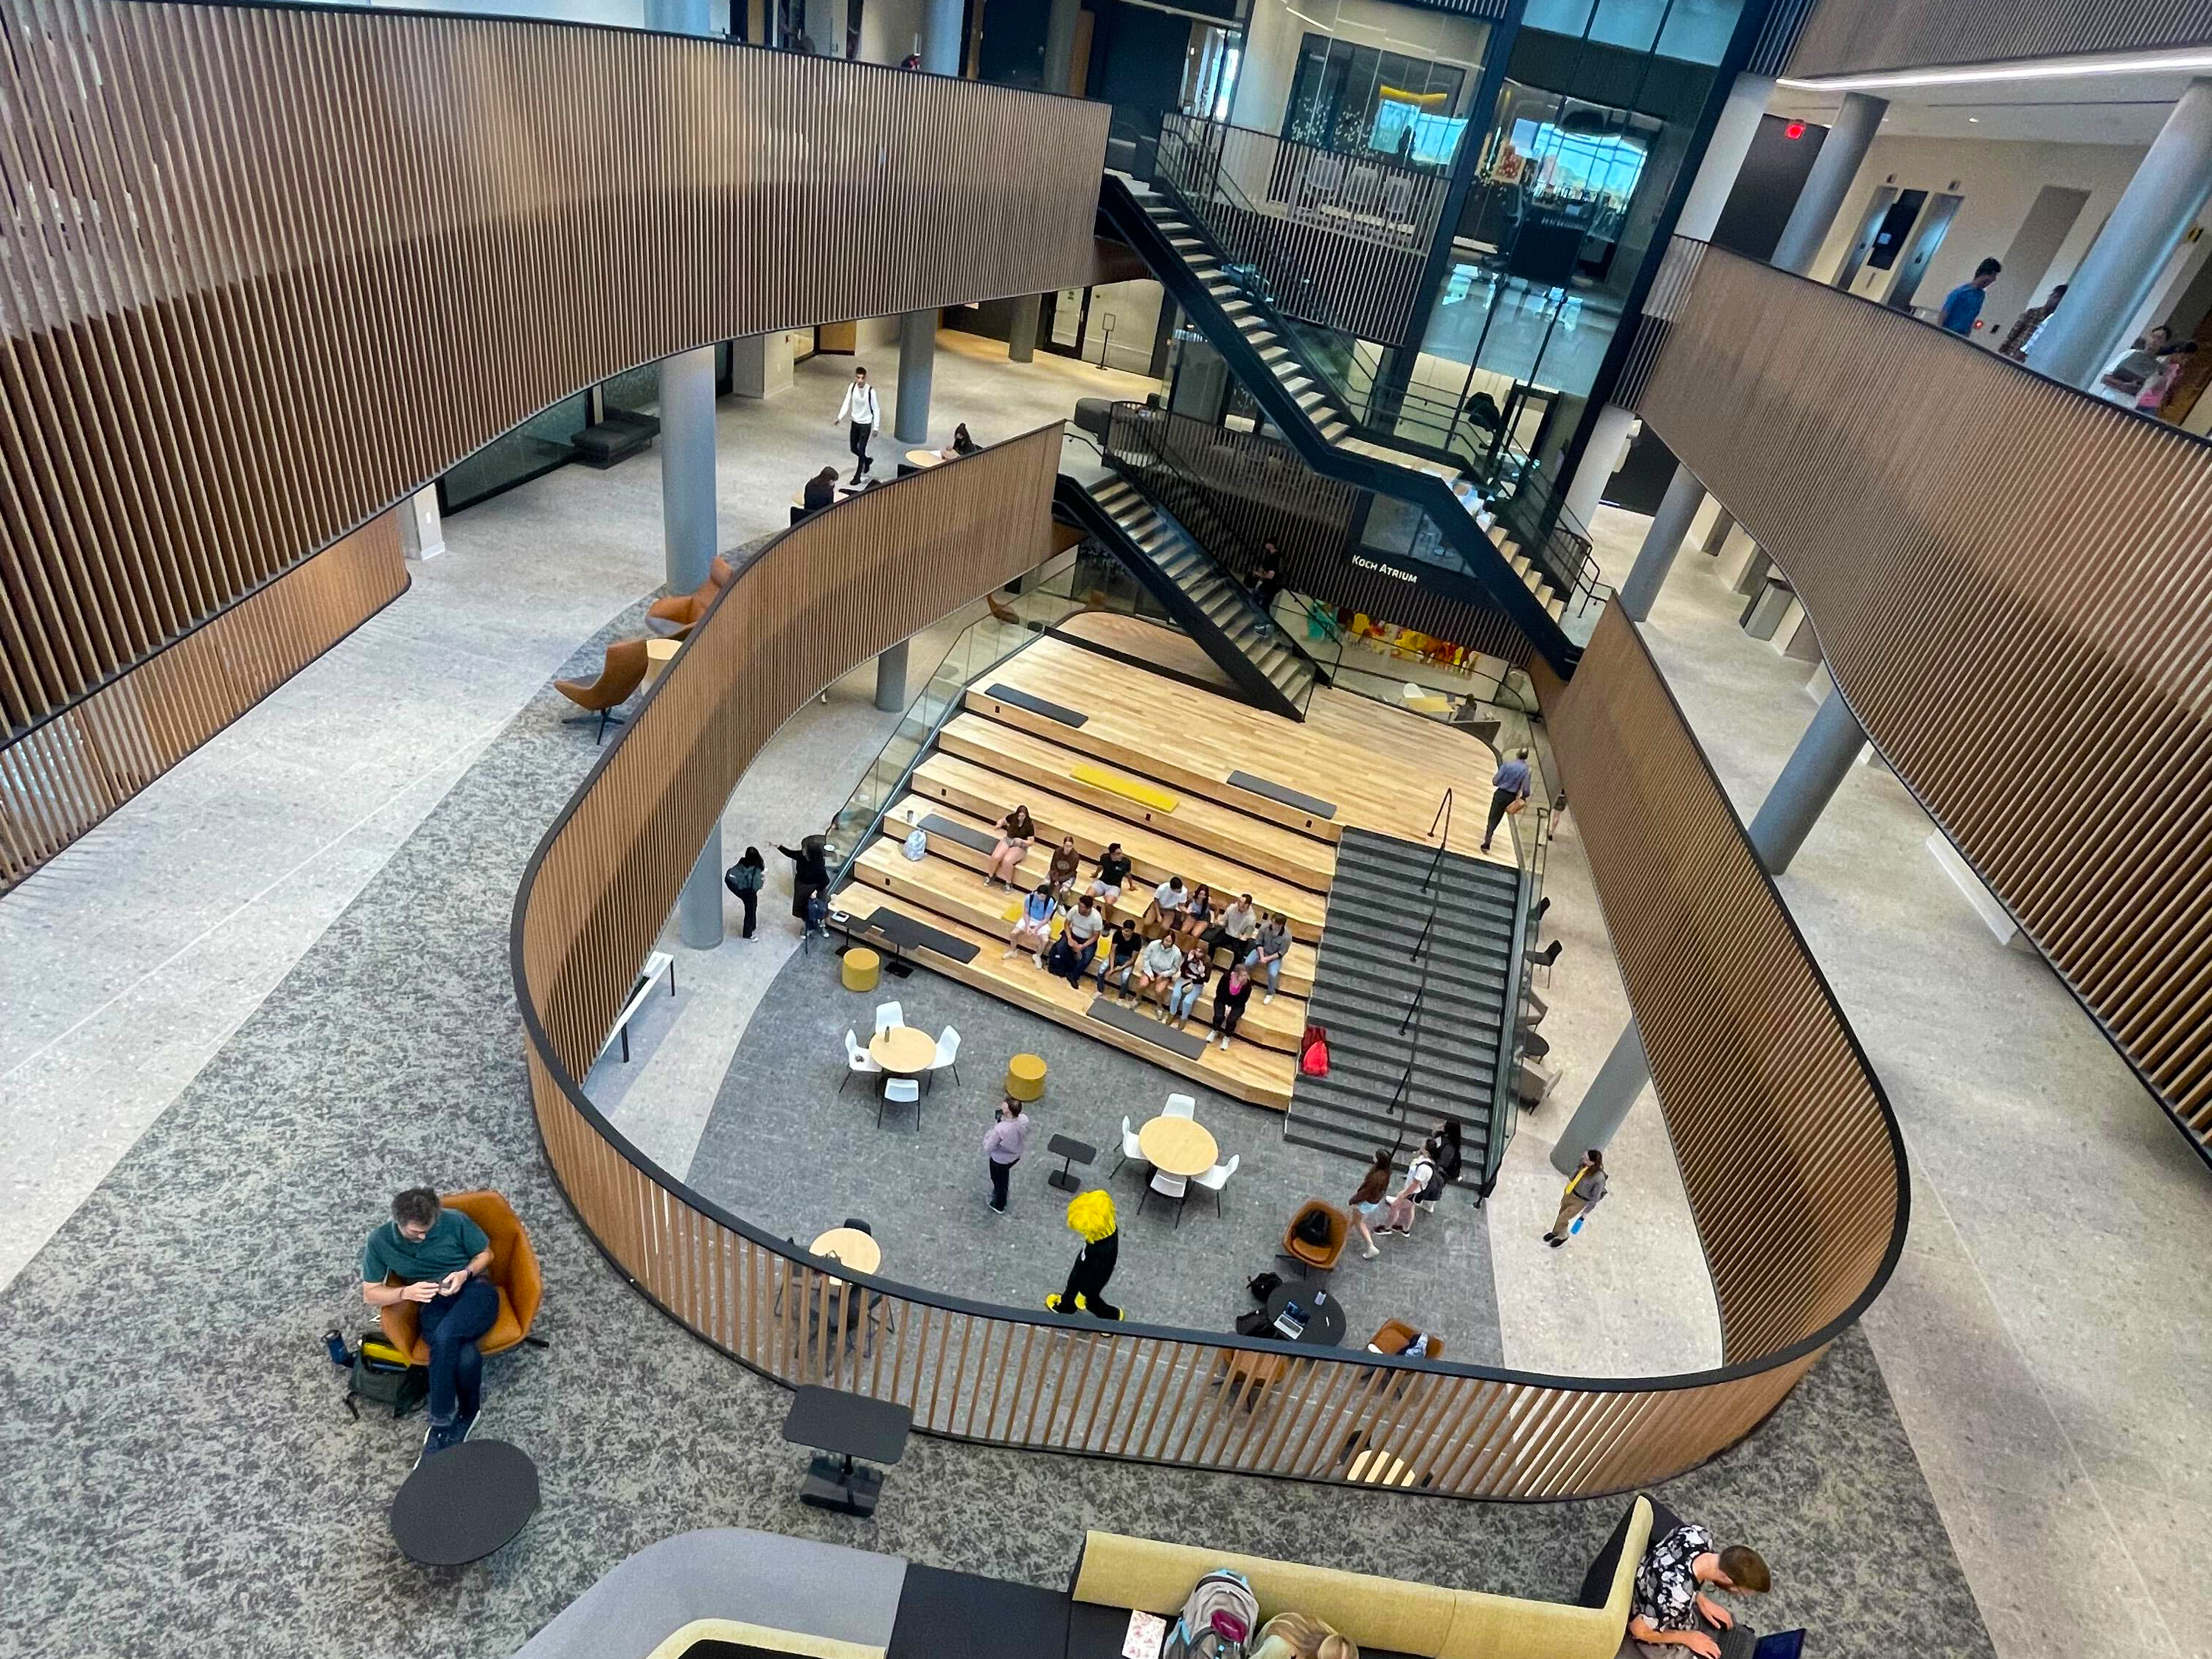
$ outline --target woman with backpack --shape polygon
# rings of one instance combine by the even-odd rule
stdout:
[[[741,939],[750,940],[755,937],[758,895],[764,883],[764,860],[757,847],[747,846],[739,861],[726,872],[725,885],[742,903],[744,916]]]

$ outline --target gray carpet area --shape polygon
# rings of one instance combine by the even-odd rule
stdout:
[[[289,1656],[393,1646],[434,1656],[505,1656],[617,1561],[658,1539],[702,1527],[748,1527],[872,1547],[929,1565],[1061,1585],[1089,1525],[1527,1595],[1571,1594],[1620,1504],[1484,1505],[983,1449],[917,1437],[869,1523],[802,1508],[793,1498],[805,1458],[777,1435],[788,1395],[693,1340],[633,1293],[577,1227],[548,1180],[537,1145],[505,953],[510,903],[528,851],[595,754],[549,691],[527,708],[0,1298],[0,1654],[27,1656]],[[319,1334],[332,1322],[358,1328],[357,1247],[394,1188],[419,1181],[502,1188],[532,1226],[548,1286],[538,1328],[554,1346],[490,1359],[484,1432],[523,1445],[538,1462],[544,1504],[520,1540],[487,1563],[448,1572],[412,1567],[390,1542],[383,1510],[415,1455],[420,1421],[349,1420]],[[1778,1577],[1762,1622],[1813,1626],[1820,1659],[1991,1650],[1867,1344],[1848,1335],[1747,1446],[1668,1489],[1676,1505],[1764,1548]],[[597,665],[610,630],[577,652],[570,672]]]
[[[1062,1285],[1078,1243],[1063,1222],[1066,1196],[1047,1185],[1049,1137],[1060,1133],[1098,1148],[1096,1164],[1076,1173],[1112,1191],[1123,1225],[1113,1298],[1133,1321],[1222,1331],[1253,1304],[1244,1286],[1252,1275],[1272,1269],[1287,1218],[1308,1195],[1344,1204],[1363,1170],[1354,1161],[1282,1140],[1282,1115],[1200,1089],[1172,1073],[925,969],[865,995],[843,990],[833,954],[793,957],[744,1033],[688,1175],[691,1185],[758,1224],[805,1243],[849,1216],[866,1218],[884,1250],[884,1273],[902,1282],[1031,1309]],[[1384,1238],[1373,1262],[1349,1251],[1330,1288],[1343,1300],[1354,1346],[1394,1316],[1444,1336],[1450,1355],[1495,1364],[1502,1359],[1486,1218],[1465,1192],[1450,1192],[1407,1238]],[[877,1002],[900,1000],[908,1024],[936,1035],[950,1024],[961,1032],[959,1081],[941,1072],[923,1097],[919,1133],[909,1109],[890,1107],[878,1130],[871,1079],[845,1082],[844,1033],[868,1040]],[[1241,1160],[1219,1199],[1194,1188],[1178,1221],[1175,1200],[1146,1194],[1134,1161],[1115,1176],[1124,1115],[1140,1128],[1176,1091],[1198,1097],[1197,1120],[1215,1135],[1221,1161]],[[993,1214],[981,1142],[994,1117],[1007,1060],[1018,1052],[1040,1054],[1048,1066],[1046,1097],[1033,1107],[1030,1152],[1013,1172],[1008,1213]]]

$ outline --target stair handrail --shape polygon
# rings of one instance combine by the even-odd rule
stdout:
[[[1438,824],[1442,824],[1443,833],[1438,838],[1430,870],[1423,883],[1423,891],[1427,892],[1441,868],[1445,849],[1448,844],[1455,793],[1453,787],[1448,786],[1444,791],[1429,834],[1437,837]]]
[[[1549,807],[1540,805],[1535,811],[1529,861],[1517,882],[1505,981],[1507,990],[1485,1139],[1485,1164],[1480,1181],[1486,1188],[1494,1179],[1508,1139],[1515,1082],[1521,1051],[1521,1016],[1526,1006],[1533,969],[1528,947],[1531,922],[1548,844]]]

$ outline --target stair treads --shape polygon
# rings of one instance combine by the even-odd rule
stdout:
[[[1173,813],[1158,812],[1115,792],[1079,781],[1074,769],[1089,757],[1017,726],[1003,725],[973,713],[962,713],[947,723],[939,733],[939,750],[1094,809],[1133,828],[1145,828],[1316,890],[1326,890],[1335,863],[1334,848],[1265,819],[1195,794],[1181,799]],[[1170,871],[1192,879],[1190,872],[1171,863]],[[1017,800],[1028,801],[1027,791],[1015,789]],[[1171,684],[1147,675],[1152,684]],[[1128,839],[1116,833],[1105,839]]]
[[[987,690],[988,695],[1073,728],[1079,728],[1087,722],[1089,716],[1060,704],[995,681]]]
[[[1321,937],[1325,908],[1320,895],[1265,872],[1132,826],[1108,813],[1030,789],[1022,781],[947,753],[932,754],[915,771],[911,786],[917,794],[891,809],[901,827],[912,824],[915,812],[941,805],[990,825],[1019,801],[1029,805],[1038,828],[1038,839],[1021,871],[1026,882],[1043,879],[1050,848],[1072,834],[1086,864],[1093,864],[1109,842],[1119,841],[1133,864],[1133,897],[1139,899],[1173,874],[1193,884],[1203,882],[1227,900],[1250,891],[1258,908],[1287,915],[1294,938],[1309,946]],[[985,855],[996,843],[995,835],[981,832]]]
[[[921,817],[917,825],[931,838],[941,836],[959,842],[988,855],[995,850],[999,838],[992,833],[956,822],[939,814],[932,813]]]
[[[1087,1012],[1089,1018],[1108,1024],[1127,1034],[1194,1060],[1201,1055],[1206,1046],[1204,1038],[1186,1030],[1178,1030],[1137,1010],[1129,1009],[1105,997],[1094,997]]]
[[[959,961],[930,951],[913,957],[915,964],[967,984],[1015,1007],[1132,1054],[1170,1072],[1254,1104],[1279,1110],[1287,1108],[1297,1070],[1293,1054],[1239,1041],[1226,1051],[1209,1047],[1194,1058],[1085,1017],[1093,993],[1036,971],[1027,957],[1002,961],[1002,945],[993,946],[990,936],[945,922],[944,931],[976,948],[969,960]],[[879,898],[882,907],[927,922],[933,913],[903,900],[854,883],[833,896],[833,905],[865,911]]]
[[[1322,818],[1334,819],[1337,810],[1334,804],[1299,792],[1242,770],[1231,770],[1226,781],[1231,785],[1271,799]]]

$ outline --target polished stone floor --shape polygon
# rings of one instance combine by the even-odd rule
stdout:
[[[2212,1580],[2202,1570],[2200,1542],[2212,1533],[2212,1372],[2203,1334],[2212,1322],[2212,1282],[2203,1271],[2203,1242],[2212,1234],[2212,1183],[2205,1169],[2040,958],[2001,947],[1923,847],[1932,826],[1898,781],[1877,764],[1856,767],[1779,884],[1881,1077],[1904,1127],[1915,1176],[1911,1229],[1903,1261],[1864,1326],[2002,1656],[2082,1658],[2212,1652]],[[1805,663],[1787,660],[1734,626],[1741,601],[1727,585],[1747,545],[1741,533],[1717,560],[1686,550],[1656,604],[1646,637],[1742,816],[1749,816],[1812,715]],[[1648,520],[1607,507],[1595,527],[1607,569],[1626,571]]]

